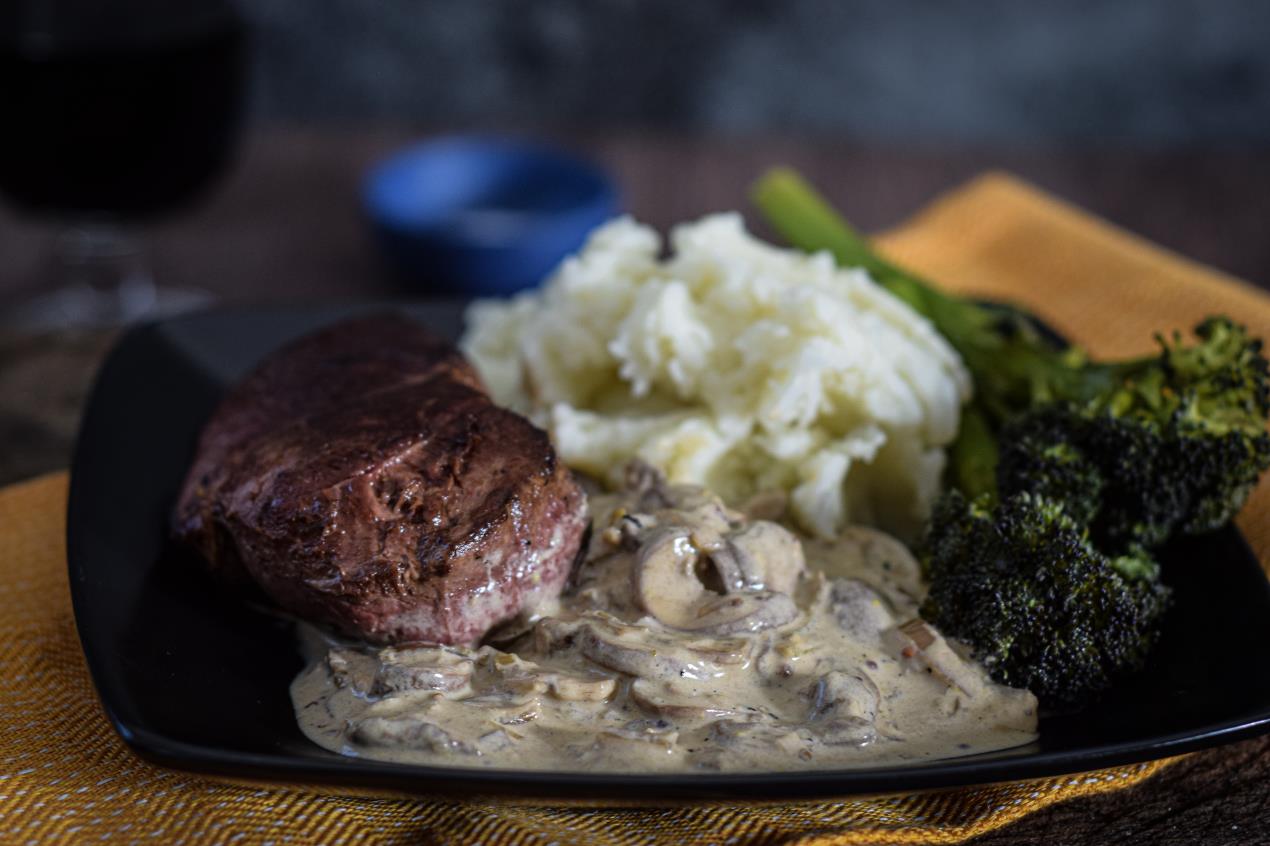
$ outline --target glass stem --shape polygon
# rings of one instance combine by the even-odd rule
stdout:
[[[124,323],[153,310],[156,297],[156,286],[140,240],[124,226],[108,222],[89,222],[65,226],[57,236],[53,248],[53,276],[60,282],[59,286],[75,292],[92,314],[68,315],[75,322]]]

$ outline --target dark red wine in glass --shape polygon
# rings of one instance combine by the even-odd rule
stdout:
[[[44,292],[9,310],[8,323],[120,323],[191,301],[190,293],[155,287],[134,234],[139,225],[178,211],[202,198],[231,158],[240,123],[245,80],[245,28],[233,7],[223,0],[0,0],[0,98],[6,125],[0,133],[0,194],[20,213],[60,223]]]

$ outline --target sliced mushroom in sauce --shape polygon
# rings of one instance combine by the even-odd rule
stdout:
[[[479,649],[411,645],[375,650],[340,643],[324,650],[292,685],[300,725],[311,739],[333,750],[408,762],[525,769],[644,771],[780,770],[864,766],[969,754],[1026,743],[1035,737],[1036,703],[1030,694],[996,685],[966,654],[915,615],[924,590],[916,562],[901,543],[873,529],[854,526],[833,542],[804,539],[774,521],[748,518],[703,489],[670,484],[648,466],[632,466],[625,491],[592,497],[593,530],[587,553],[560,599],[506,626]],[[779,514],[778,503],[767,503],[769,517]]]

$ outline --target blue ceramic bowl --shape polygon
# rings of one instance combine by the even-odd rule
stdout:
[[[364,181],[364,203],[380,241],[407,281],[429,292],[488,296],[508,294],[538,284],[566,255],[577,250],[593,229],[618,213],[617,191],[608,176],[593,164],[556,149],[527,142],[471,137],[451,137],[405,149],[374,167]]]

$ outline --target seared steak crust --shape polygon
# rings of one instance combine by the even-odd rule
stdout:
[[[283,608],[365,639],[380,642],[423,641],[452,644],[475,644],[489,628],[562,589],[584,530],[585,497],[543,433],[519,415],[493,405],[474,370],[451,344],[432,336],[408,319],[384,316],[346,322],[298,340],[268,358],[227,396],[205,427],[175,510],[175,535],[198,550],[213,568],[231,577],[249,576]]]

